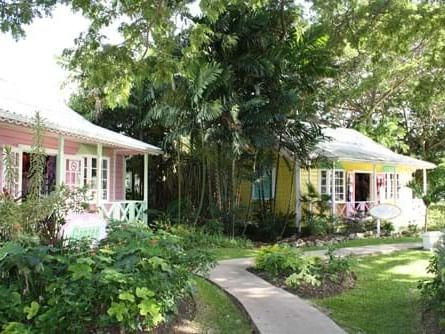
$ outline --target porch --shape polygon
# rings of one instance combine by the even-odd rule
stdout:
[[[108,202],[100,203],[98,210],[101,216],[108,220],[125,221],[147,221],[147,216],[146,212],[147,208],[147,201],[126,200],[124,201],[120,201]]]
[[[372,207],[376,205],[376,201],[351,201],[353,202],[335,203],[335,216],[345,218],[365,218],[369,216],[369,211]]]

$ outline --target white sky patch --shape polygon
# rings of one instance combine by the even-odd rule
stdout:
[[[75,86],[62,87],[62,84],[66,83],[69,73],[58,64],[57,59],[65,48],[74,47],[74,39],[88,28],[89,21],[79,13],[74,13],[67,7],[61,6],[56,8],[51,17],[37,19],[29,26],[25,26],[26,37],[16,41],[8,34],[0,33],[0,79],[22,86],[26,86],[28,90],[34,90],[36,94],[67,100]],[[118,22],[104,31],[112,43],[119,42],[122,38],[117,31]],[[200,12],[199,7],[199,2],[190,5],[191,12],[195,14]]]
[[[57,95],[61,98],[68,98],[70,91],[69,87],[62,89],[61,86],[68,74],[57,62],[57,59],[61,54],[64,48],[74,47],[74,40],[81,32],[86,30],[88,26],[88,20],[84,18],[81,14],[74,14],[66,7],[58,7],[53,13],[52,17],[35,20],[32,25],[25,27],[26,37],[17,41],[12,38],[10,34],[0,34],[0,78],[21,85],[25,85],[45,95]]]

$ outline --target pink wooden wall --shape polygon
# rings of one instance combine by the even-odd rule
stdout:
[[[0,123],[0,185],[3,185],[3,147],[6,145],[17,147],[20,145],[32,146],[32,134],[30,129],[23,127],[6,125]],[[113,160],[113,150],[109,148],[104,148],[103,155],[110,158],[109,174],[110,194],[110,200],[125,200],[124,171],[124,155],[116,155],[116,164]],[[76,139],[65,138],[64,152],[68,155],[76,155],[82,143],[75,140]],[[58,149],[58,140],[56,136],[50,133],[44,139],[44,148],[56,150]],[[116,166],[116,170],[114,170],[114,166]],[[115,179],[113,176],[115,173]]]
[[[116,169],[115,173],[116,177],[115,184],[116,188],[114,189],[115,199],[116,200],[125,200],[126,196],[125,192],[124,175],[124,161],[125,157],[122,155],[116,155]]]

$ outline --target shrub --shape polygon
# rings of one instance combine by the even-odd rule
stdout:
[[[330,216],[310,215],[308,215],[304,223],[307,225],[308,232],[310,235],[319,236],[323,236],[334,233],[334,218]]]
[[[276,245],[261,247],[256,256],[256,268],[266,272],[274,276],[283,275],[287,276],[295,272],[299,272],[304,263],[301,250],[289,246],[285,244],[274,244]]]
[[[61,248],[30,243],[7,242],[0,249],[0,297],[10,302],[0,304],[0,325],[5,332],[54,333],[92,333],[123,332],[134,333],[150,329],[162,322],[173,312],[178,301],[190,292],[192,272],[206,271],[211,263],[205,252],[200,252],[199,256],[186,252],[179,244],[179,239],[169,233],[162,231],[155,232],[141,224],[114,223],[110,225],[108,237],[99,244],[98,248],[94,249],[82,243],[71,242],[68,247]]]
[[[220,221],[216,219],[210,219],[202,226],[203,231],[213,235],[222,235],[224,231],[224,224]]]
[[[343,277],[351,273],[351,257],[341,257],[334,254],[335,248],[331,247],[326,254],[327,258],[326,260],[316,257],[304,256],[300,250],[291,247],[287,245],[274,245],[272,246],[262,247],[259,251],[256,257],[256,269],[267,273],[276,279],[284,279],[284,283],[289,287],[296,289],[303,284],[317,287],[321,285],[325,279],[335,282],[340,283]]]
[[[388,221],[384,221],[381,226],[381,231],[383,235],[387,236],[391,235],[391,233],[395,231],[394,227],[393,223],[392,223]]]
[[[442,329],[445,329],[445,315],[443,311],[443,308],[445,304],[445,249],[444,244],[445,240],[444,239],[440,246],[436,250],[434,255],[431,259],[427,269],[428,273],[433,275],[432,279],[421,281],[418,286],[420,290],[424,301],[426,305],[436,311],[439,318],[439,322]]]
[[[299,288],[300,284],[305,283],[314,286],[320,286],[322,277],[322,260],[318,257],[306,257],[304,260],[299,272],[295,272],[288,276],[285,281],[286,285],[292,288]]]
[[[336,247],[329,247],[327,253],[327,260],[323,269],[325,273],[329,274],[331,279],[336,280],[340,276],[351,272],[352,258],[349,256],[339,256],[335,255]]]
[[[272,242],[284,237],[288,237],[295,233],[294,214],[290,212],[288,215],[276,213],[274,218],[272,213],[269,211],[264,214],[257,210],[254,214],[253,221],[248,223],[245,227],[245,234],[249,239],[266,242]]]
[[[207,232],[199,227],[193,227],[186,225],[174,225],[170,231],[179,237],[181,245],[187,250],[196,249],[221,248],[250,248],[254,246],[250,240],[238,237],[233,238],[226,236],[222,234],[212,234]]]
[[[71,212],[80,212],[86,209],[86,189],[81,188],[75,190],[71,190],[65,187],[61,187],[45,197],[37,199],[29,198],[20,203],[17,201],[4,195],[0,197],[0,242],[8,241],[29,236],[37,237],[45,244],[53,244],[57,242],[57,236],[60,228],[64,222],[64,218]]]

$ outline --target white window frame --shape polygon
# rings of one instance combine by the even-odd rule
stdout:
[[[320,169],[319,172],[319,185],[318,190],[320,195],[327,195],[331,196],[332,194],[332,176],[333,174],[335,178],[336,173],[338,172],[342,173],[342,184],[340,185],[342,189],[341,197],[338,197],[339,193],[335,191],[335,202],[338,203],[342,203],[346,202],[346,171],[343,169]],[[326,175],[326,186],[322,186],[322,175],[325,171]],[[322,187],[326,187],[326,192],[322,192]],[[335,182],[335,187],[337,186],[337,182]]]
[[[94,155],[84,155],[80,156],[81,160],[81,186],[85,186],[84,182],[85,178],[85,170],[84,159],[87,159],[88,163],[86,179],[87,179],[87,185],[90,185],[92,181],[92,159],[98,159],[98,157]],[[111,161],[110,157],[102,156],[102,160],[107,160],[107,168],[106,189],[101,187],[102,191],[106,190],[106,199],[101,195],[101,201],[110,202],[110,193],[111,187],[110,180],[111,164],[110,166]],[[94,202],[96,199],[95,195],[90,198],[90,202]],[[97,187],[97,183],[94,189],[88,187],[89,191],[92,190],[96,191]],[[98,165],[96,161],[96,170]],[[103,176],[103,170],[102,172],[102,178]],[[102,183],[102,180],[98,181]],[[95,176],[97,177],[98,172]],[[103,169],[103,163],[102,166]]]
[[[63,184],[66,184],[66,172],[67,174],[66,165],[66,161],[69,160],[79,160],[80,162],[80,183],[75,186],[78,187],[82,187],[83,185],[83,157],[78,155],[70,155],[64,154],[63,165]]]
[[[267,200],[271,200],[274,199],[275,193],[276,174],[276,169],[274,166],[271,170],[272,176],[271,180],[272,179],[271,191],[271,195],[269,198],[269,194],[265,194],[264,198],[262,199]],[[252,183],[251,194],[251,198],[253,201],[257,201],[261,200],[261,198],[255,198],[255,186],[256,180]]]
[[[23,158],[23,150],[19,147],[14,146],[10,145],[3,145],[2,150],[2,159],[4,159],[6,152],[6,147],[10,147],[11,149],[11,153],[19,154],[18,155],[18,163],[17,188],[17,194],[14,194],[14,197],[19,198],[22,196],[22,180]],[[1,187],[3,192],[3,189],[6,185],[6,167],[4,163],[4,161],[2,161],[2,182]]]
[[[398,173],[385,173],[385,200],[392,200],[399,199],[400,197],[400,174]]]

